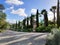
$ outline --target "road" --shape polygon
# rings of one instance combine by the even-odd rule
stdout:
[[[48,33],[39,33],[27,32],[19,32],[8,30],[2,33],[0,33],[0,45],[45,45],[46,41],[46,36],[47,38]]]

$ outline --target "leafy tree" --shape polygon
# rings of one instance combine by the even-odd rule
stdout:
[[[5,22],[6,18],[6,14],[2,12],[0,12],[0,29],[4,28],[4,27],[6,23],[6,20]]]
[[[47,12],[44,8],[41,12],[42,15],[43,13],[44,17],[44,25],[47,26],[48,26],[48,21]]]
[[[5,26],[7,26],[7,22],[5,21],[6,19],[6,15],[7,14],[3,13],[3,11],[5,8],[1,3],[0,6],[0,29],[8,28]]]

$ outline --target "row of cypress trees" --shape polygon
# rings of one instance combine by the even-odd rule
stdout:
[[[33,24],[34,18],[36,15],[36,27],[39,27],[39,18],[40,14],[45,15],[44,16],[44,26],[47,27],[48,25],[48,17],[46,9],[44,9],[40,12],[42,13],[39,13],[38,8],[35,15],[32,14],[31,15],[31,16],[24,19],[23,22],[23,28],[27,26],[27,29],[29,25],[32,29],[33,28]],[[50,9],[51,12],[53,8],[54,10],[54,26],[55,24],[55,10],[57,9],[57,27],[59,27],[60,26],[59,22],[60,24],[59,18],[60,20],[59,11],[59,0],[58,1],[57,8],[55,7],[57,6],[52,6],[52,9]],[[29,23],[30,20],[30,25]]]
[[[23,26],[26,26],[26,24],[28,28],[29,23],[29,19],[30,21],[30,25],[33,29],[33,23],[35,15],[36,17],[36,27],[39,27],[39,18],[40,14],[38,10],[37,8],[36,15],[31,14],[31,16],[24,19],[23,22]],[[44,16],[44,26],[48,26],[48,22],[47,11],[45,9],[41,11],[41,14],[45,15]],[[27,25],[26,23],[27,21]]]

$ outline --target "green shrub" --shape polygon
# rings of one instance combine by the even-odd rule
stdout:
[[[55,28],[53,30],[52,28],[51,35],[50,33],[47,37],[46,45],[60,45],[60,30],[59,30]]]
[[[56,26],[53,24],[52,25],[50,24],[49,23],[48,27],[53,28]]]
[[[45,28],[46,33],[47,32],[51,32],[51,29],[53,29],[49,26]]]
[[[45,27],[44,26],[40,26],[36,28],[36,32],[40,32],[44,31]]]
[[[48,27],[41,26],[37,28],[36,27],[36,32],[51,32],[51,28],[52,29],[49,25]]]

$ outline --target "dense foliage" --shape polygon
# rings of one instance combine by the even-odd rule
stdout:
[[[47,37],[46,45],[60,45],[60,30],[55,28],[54,30],[53,28],[51,32]]]
[[[7,24],[6,20],[5,22],[6,18],[6,14],[1,11],[0,14],[0,29],[6,28]]]

